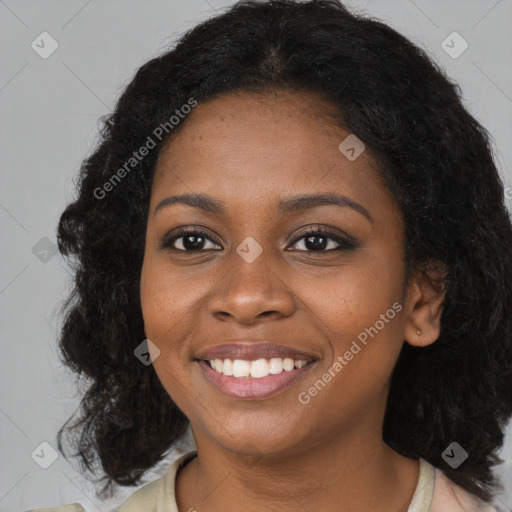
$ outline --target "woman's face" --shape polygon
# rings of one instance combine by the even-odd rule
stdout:
[[[351,432],[380,437],[390,375],[403,344],[406,319],[403,256],[403,223],[394,199],[376,175],[370,155],[350,138],[339,147],[349,134],[321,115],[325,105],[315,97],[299,93],[283,93],[279,96],[259,96],[241,93],[225,95],[195,108],[178,134],[161,150],[152,189],[141,283],[141,299],[146,337],[161,350],[153,365],[165,389],[191,422],[197,440],[242,453],[293,453]],[[157,208],[164,199],[185,194],[209,199],[170,203]],[[211,368],[206,359],[222,359],[223,373]],[[327,233],[316,236],[307,233],[308,228],[319,228]],[[338,203],[322,201],[314,196],[327,194]],[[194,228],[205,234],[178,234]],[[291,371],[290,360],[299,361]]]

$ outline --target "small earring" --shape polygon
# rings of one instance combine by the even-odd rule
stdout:
[[[417,332],[417,335],[420,336],[421,335],[421,331],[420,328]]]

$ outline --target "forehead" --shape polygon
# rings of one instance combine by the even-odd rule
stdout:
[[[206,192],[227,201],[253,202],[255,196],[273,201],[278,197],[295,193],[340,192],[360,199],[381,196],[381,200],[389,201],[390,195],[376,171],[376,165],[366,149],[354,160],[350,160],[338,147],[351,133],[334,122],[335,108],[313,94],[289,91],[265,95],[245,93],[233,93],[221,96],[195,107],[180,129],[161,150],[155,172],[152,203],[172,193]]]

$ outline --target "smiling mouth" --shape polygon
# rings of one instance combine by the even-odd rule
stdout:
[[[298,380],[304,377],[321,359],[320,353],[269,341],[233,340],[223,344],[205,348],[196,353],[194,360],[198,365],[202,375],[210,385],[225,395],[239,399],[262,399],[274,396],[289,388]]]
[[[225,359],[206,360],[196,359],[202,374],[213,387],[227,396],[238,399],[249,400],[267,399],[283,392],[305,376],[315,365],[318,361],[313,359],[309,360],[296,360],[289,358],[263,358],[255,360]]]
[[[255,360],[233,359],[221,359],[203,360],[217,373],[228,377],[254,379],[264,378],[270,375],[278,375],[284,372],[290,372],[295,369],[299,369],[314,361],[312,360],[285,358],[262,358]]]

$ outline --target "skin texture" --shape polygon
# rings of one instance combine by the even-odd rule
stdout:
[[[275,94],[230,93],[197,106],[159,155],[151,196],[141,281],[141,301],[146,336],[162,351],[152,364],[164,387],[191,422],[199,454],[178,473],[176,488],[179,511],[271,510],[377,511],[382,512],[406,511],[417,483],[419,462],[399,455],[381,440],[389,378],[404,342],[423,347],[438,339],[443,297],[421,273],[414,273],[405,284],[403,257],[403,221],[395,201],[374,170],[376,164],[367,150],[351,162],[337,148],[350,133],[334,125],[326,114],[332,108],[310,94],[288,91]],[[280,393],[265,399],[241,400],[225,396],[208,382],[194,358],[199,350],[237,339],[268,340],[314,353],[318,360],[304,377]],[[298,402],[298,394],[313,385],[348,350],[358,334],[376,323],[397,302],[403,307],[327,385],[305,405]],[[278,216],[277,201],[291,196],[332,192],[346,196],[366,209],[372,220],[351,208],[328,205]],[[170,205],[153,214],[156,205],[167,196],[186,193],[208,194],[226,205],[225,214],[212,214],[184,204]],[[342,238],[345,233],[356,240],[356,248],[330,252],[339,245],[332,239],[325,249],[307,249],[304,229],[318,224]],[[210,236],[202,249],[186,252],[178,238],[175,249],[159,247],[163,239],[172,229],[198,226]],[[263,253],[251,264],[243,260],[235,250],[250,235],[262,246]]]

